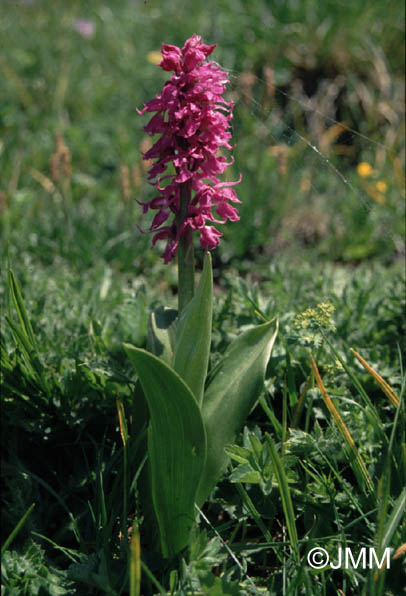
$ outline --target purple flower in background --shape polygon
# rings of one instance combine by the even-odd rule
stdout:
[[[143,205],[144,214],[150,209],[157,210],[150,229],[154,233],[153,244],[160,239],[167,239],[167,244],[163,256],[165,263],[171,261],[177,251],[180,236],[188,229],[199,232],[201,247],[211,249],[216,247],[222,234],[207,222],[220,224],[239,219],[237,209],[229,203],[240,203],[232,186],[241,182],[221,182],[218,178],[234,160],[228,161],[219,152],[220,147],[233,148],[229,143],[233,104],[224,100],[222,96],[229,81],[225,73],[213,62],[207,62],[206,58],[213,52],[215,45],[204,45],[199,35],[194,35],[184,43],[183,49],[167,44],[162,44],[161,69],[175,72],[165,84],[161,93],[147,103],[139,113],[156,112],[144,129],[151,136],[159,134],[159,140],[143,155],[144,160],[156,159],[149,172],[151,183],[159,191],[159,195]],[[186,215],[180,220],[181,204],[186,194],[188,198]],[[175,173],[165,174],[169,164],[173,166]],[[173,215],[173,222],[167,221]]]
[[[73,29],[79,33],[82,37],[87,38],[89,39],[93,37],[95,33],[95,25],[92,21],[81,19],[83,20],[78,20],[73,23]]]

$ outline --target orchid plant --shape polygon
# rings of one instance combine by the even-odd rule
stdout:
[[[240,219],[235,204],[241,203],[232,187],[241,181],[223,182],[218,178],[231,163],[220,152],[221,147],[232,151],[230,127],[234,105],[223,98],[228,78],[216,63],[206,60],[216,46],[204,44],[199,35],[193,35],[181,48],[163,43],[161,68],[173,73],[160,94],[147,103],[139,113],[156,112],[144,129],[150,136],[159,135],[158,141],[142,157],[153,162],[148,177],[158,192],[156,197],[142,205],[145,214],[149,209],[157,211],[152,222],[153,243],[165,239],[164,262],[169,264],[177,255],[178,269],[178,311],[163,306],[150,314],[147,351],[125,343],[125,349],[140,379],[136,393],[140,409],[145,399],[149,413],[148,438],[148,492],[158,526],[162,553],[166,557],[174,555],[187,545],[191,529],[195,521],[195,506],[201,506],[210,495],[229,463],[225,447],[232,442],[262,392],[266,368],[277,332],[277,322],[269,321],[245,331],[231,343],[218,364],[209,371],[212,322],[213,282],[210,251],[217,246],[222,235],[214,225]],[[193,232],[199,232],[201,247],[206,251],[203,270],[195,292]]]

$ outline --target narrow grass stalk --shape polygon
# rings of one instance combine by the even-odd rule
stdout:
[[[298,424],[303,408],[305,400],[306,393],[308,389],[309,385],[310,377],[308,377],[305,382],[303,386],[302,390],[299,396],[298,402],[297,402],[291,426],[292,428],[296,428]]]
[[[351,348],[351,351],[353,354],[362,365],[371,375],[375,379],[394,407],[397,408],[399,403],[399,398],[394,392],[386,381],[365,361],[358,352]]]
[[[291,545],[294,555],[295,560],[299,562],[299,545],[294,513],[288,482],[281,460],[276,450],[273,439],[267,433],[266,438],[268,443],[279,487],[285,517]]]
[[[64,554],[69,560],[76,564],[80,562],[80,555],[78,550],[60,546],[48,537],[44,535],[34,531],[32,531],[32,534],[47,542],[53,546],[57,550]]]
[[[4,76],[8,81],[16,90],[20,101],[24,106],[26,108],[30,108],[33,103],[33,100],[22,80],[16,72],[4,57],[0,55],[0,69],[3,73]]]
[[[387,456],[388,464],[392,456],[393,449],[396,432],[398,426],[401,413],[403,413],[401,422],[399,423],[402,425],[401,428],[406,428],[403,403],[403,395],[404,385],[401,392],[399,404],[396,411],[389,441]],[[405,468],[406,460],[405,453],[402,459],[403,461],[403,473],[406,474],[406,466]],[[393,456],[392,460],[396,469],[398,469],[398,465],[397,458]],[[402,446],[405,451],[406,446],[404,442],[402,442]],[[401,465],[402,461],[399,462]]]
[[[218,531],[213,526],[205,515],[197,505],[195,505],[196,509],[200,515],[210,528],[214,531],[215,535],[219,538],[224,547],[232,559],[240,570],[242,577],[245,577],[253,590],[253,592],[259,596],[261,596],[261,594],[254,584],[252,580],[248,575],[245,569],[229,546],[224,540]]]
[[[402,519],[403,519],[406,507],[406,488],[404,488],[396,501],[388,520],[386,524],[384,529],[380,546],[381,551],[385,551],[385,548],[389,546],[392,539],[393,535]]]
[[[375,539],[375,543],[378,549],[378,555],[382,552],[383,537],[385,529],[385,525],[387,518],[387,514],[390,496],[391,476],[391,465],[390,452],[388,451],[382,475],[379,480],[377,493],[378,501],[377,524],[377,529]]]
[[[328,394],[320,376],[320,374],[313,356],[311,356],[311,362],[313,371],[315,375],[316,381],[324,401],[324,402],[344,439],[346,443],[353,455],[356,468],[360,473],[364,480],[369,493],[374,493],[374,487],[364,462],[347,427],[341,417],[339,413]]]
[[[266,415],[273,426],[276,435],[280,438],[282,437],[282,426],[276,417],[274,413],[270,408],[267,403],[265,397],[260,397],[259,402]]]
[[[309,433],[310,426],[310,422],[312,413],[314,397],[314,392],[312,391],[310,394],[310,398],[307,403],[304,429],[305,433]],[[313,390],[314,387],[314,374],[312,370],[310,377],[310,386]]]
[[[287,426],[287,392],[286,387],[285,385],[283,389],[282,414],[282,440],[281,453],[283,457],[285,450],[285,445],[287,438],[288,431]]]
[[[192,233],[189,228],[179,237],[178,258],[178,312],[179,316],[194,296],[194,253]],[[176,222],[179,231],[187,215],[191,192],[188,182],[181,185],[180,200],[180,212]]]
[[[160,596],[167,596],[167,592],[163,586],[160,583],[149,569],[145,563],[141,560],[141,565],[142,569],[149,580],[153,583],[155,587],[159,592]]]
[[[83,541],[81,537],[80,531],[74,516],[67,506],[65,502],[60,496],[48,483],[43,480],[38,476],[32,472],[27,472],[29,477],[33,478],[37,482],[43,486],[58,502],[68,515],[71,521],[72,526],[72,530],[79,545],[83,545]]]
[[[371,531],[373,531],[374,525],[365,518],[370,514],[364,514],[359,504],[355,498],[351,490],[349,490],[346,484],[343,479],[340,475],[334,468],[325,454],[316,443],[316,448],[319,454],[324,460],[339,484],[349,499],[352,503],[354,507],[360,514],[358,521],[365,519],[365,522]],[[309,462],[306,464],[301,461],[300,464],[305,471],[305,473],[313,478],[319,483],[321,479],[319,474],[313,466]],[[376,509],[373,510],[375,513]]]
[[[378,491],[379,505],[377,519],[377,529],[375,541],[380,553],[387,545],[384,546],[385,543],[384,536],[386,529],[387,512],[390,492],[391,474],[393,468],[395,473],[399,473],[399,467],[400,461],[398,462],[397,454],[393,454],[394,440],[400,417],[403,394],[403,387],[400,395],[401,395],[396,411],[394,421],[392,428],[382,474],[378,486]]]
[[[304,384],[300,393],[298,401],[296,405],[291,426],[293,428],[297,427],[302,413],[305,402],[306,394],[309,388],[314,386],[314,376],[312,372],[307,378]],[[311,410],[311,406],[307,409],[306,416],[306,422],[305,426],[306,432],[308,432]],[[322,351],[323,347],[323,342],[319,347],[316,358],[318,359]],[[311,405],[313,400],[311,398]]]
[[[128,433],[123,404],[120,399],[116,399],[116,403],[119,421],[120,431],[123,444],[123,502],[122,525],[122,532],[124,544],[127,544],[128,538],[127,526],[128,498],[128,455],[127,451]]]
[[[32,503],[31,505],[24,514],[3,544],[1,548],[1,555],[5,552],[19,532],[25,523],[27,519],[35,507],[35,503]]]
[[[240,495],[242,500],[251,514],[257,525],[260,529],[264,536],[268,543],[272,541],[272,535],[263,522],[259,513],[244,487],[240,483],[236,483],[236,488]]]
[[[372,590],[368,593],[372,593],[375,596],[385,596],[384,587],[385,589],[385,581],[386,569],[383,565],[379,570],[374,571],[372,576],[375,583],[376,584],[378,584],[377,587],[373,586]]]
[[[99,463],[99,468],[97,472],[97,486],[99,501],[99,506],[98,517],[99,527],[103,529],[107,527],[108,519],[103,482],[103,473],[101,465]]]
[[[141,578],[141,558],[140,535],[137,521],[134,521],[130,549],[130,558],[129,581],[130,596],[140,596]]]

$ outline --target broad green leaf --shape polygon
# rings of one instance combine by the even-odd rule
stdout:
[[[278,325],[271,321],[247,331],[237,338],[226,351],[222,360],[216,369],[211,382],[205,393],[202,410],[203,418],[207,436],[207,460],[204,473],[199,488],[197,503],[202,504],[207,498],[229,462],[229,458],[224,447],[233,443],[236,434],[241,428],[260,395],[263,388],[266,368],[277,333]]]
[[[147,348],[149,352],[153,353],[168,364],[172,362],[176,332],[176,324],[177,310],[162,306],[152,312],[149,318],[148,325]]]
[[[202,419],[198,405],[192,393],[176,372],[158,358],[144,350],[136,348],[128,344],[124,344],[125,349],[138,374],[150,412],[151,423],[148,440],[148,447],[151,469],[152,499],[160,530],[162,552],[165,557],[172,556],[183,548],[188,542],[190,530],[194,522],[194,506],[197,488],[204,468],[206,455],[206,437]]]
[[[204,387],[207,371],[210,351],[212,320],[212,296],[213,288],[211,258],[210,253],[206,253],[202,275],[195,295],[182,314],[177,325],[177,336],[173,367],[187,384],[198,401],[200,406],[202,402]]]

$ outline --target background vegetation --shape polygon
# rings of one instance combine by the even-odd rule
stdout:
[[[49,0],[2,1],[0,8],[0,182],[2,285],[2,375],[3,594],[127,594],[127,532],[138,521],[143,559],[143,594],[296,594],[398,594],[405,558],[397,554],[388,572],[325,569],[314,573],[306,564],[306,552],[314,545],[323,545],[334,559],[338,544],[399,548],[406,540],[402,509],[404,505],[404,380],[402,356],[404,332],[404,167],[403,2],[215,0],[53,2]],[[141,156],[148,143],[137,109],[159,91],[167,75],[155,66],[161,42],[181,44],[195,32],[208,43],[217,43],[214,59],[230,72],[229,96],[235,103],[233,131],[235,163],[229,179],[244,175],[239,189],[241,221],[227,226],[220,247],[214,253],[216,300],[211,366],[240,329],[278,315],[281,327],[268,369],[264,395],[236,443],[232,468],[205,508],[189,550],[180,561],[162,561],[154,551],[138,498],[137,474],[140,469],[136,404],[133,398],[134,375],[123,352],[122,342],[145,346],[148,312],[158,304],[176,305],[176,267],[165,266],[140,229],[149,227],[136,201],[151,197]],[[310,365],[311,350],[326,388],[357,447],[368,475],[361,477]],[[123,446],[119,431],[118,398],[129,424],[128,518],[123,519]],[[274,439],[291,495],[294,517],[287,517],[267,434]],[[352,346],[392,387],[398,406],[352,354]],[[11,543],[7,538],[28,510],[29,514]],[[292,522],[299,542],[292,542]],[[7,275],[8,263],[16,275]]]

